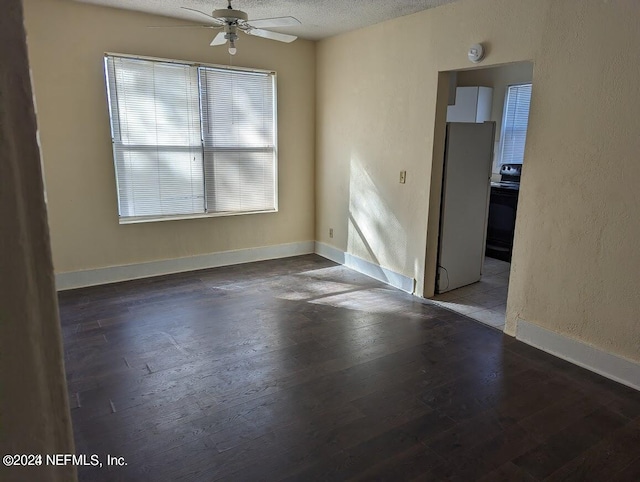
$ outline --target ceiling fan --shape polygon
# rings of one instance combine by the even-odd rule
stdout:
[[[198,10],[185,7],[180,7],[186,10],[197,12],[208,17],[214,24],[201,27],[216,28],[222,28],[225,30],[218,33],[209,45],[214,46],[223,45],[228,42],[228,50],[230,55],[235,55],[237,51],[235,43],[238,38],[238,31],[242,31],[246,34],[256,36],[288,43],[298,39],[293,35],[285,34],[263,29],[293,26],[299,25],[300,21],[293,17],[289,16],[252,20],[248,20],[248,15],[244,11],[232,9],[231,0],[228,0],[228,7],[224,9],[219,9],[215,10],[210,14]]]

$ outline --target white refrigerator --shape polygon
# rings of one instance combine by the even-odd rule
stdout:
[[[495,131],[495,122],[475,123],[453,123],[447,123],[447,130],[441,210],[438,257],[438,265],[436,285],[439,294],[476,282],[480,280],[485,251],[491,172]]]

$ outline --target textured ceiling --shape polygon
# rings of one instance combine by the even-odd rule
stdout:
[[[309,39],[316,40],[377,23],[455,1],[455,0],[300,0],[236,0],[232,2],[233,8],[247,12],[250,19],[268,18],[282,16],[292,16],[301,21],[301,26],[276,29],[271,29]],[[215,9],[226,8],[227,0],[76,0],[81,2],[139,11],[203,23],[206,23],[206,17],[194,12],[190,12],[179,7],[188,7],[210,13]]]

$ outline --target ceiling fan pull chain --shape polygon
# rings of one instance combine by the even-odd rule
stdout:
[[[230,76],[231,80],[231,121],[232,125],[235,124],[235,101],[234,103],[235,96],[235,76]]]

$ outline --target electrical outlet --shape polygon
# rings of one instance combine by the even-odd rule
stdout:
[[[333,228],[330,228],[329,231],[329,237],[332,238],[333,238]]]
[[[400,171],[400,178],[399,182],[403,184],[406,182],[406,171],[404,170],[402,171]]]

